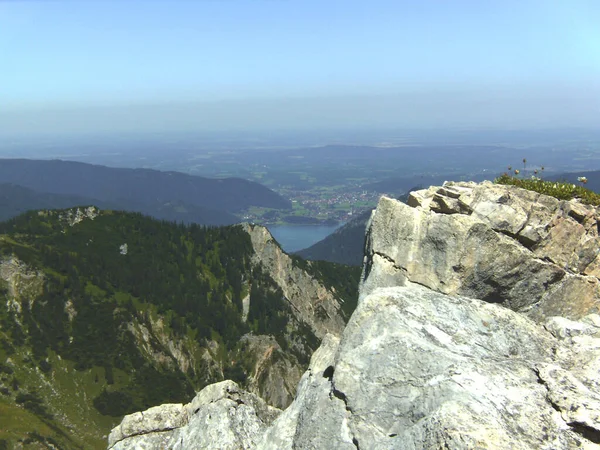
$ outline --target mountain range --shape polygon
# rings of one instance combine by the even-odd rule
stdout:
[[[178,172],[164,172],[147,169],[114,168],[70,161],[52,160],[0,159],[0,192],[0,196],[7,205],[7,209],[1,213],[6,217],[8,211],[20,211],[28,209],[35,209],[37,204],[55,208],[97,204],[114,209],[141,212],[161,219],[211,225],[226,225],[240,222],[234,214],[253,206],[259,206],[280,209],[291,209],[291,202],[259,183],[237,178],[213,179],[189,175]],[[30,190],[19,190],[16,185]]]

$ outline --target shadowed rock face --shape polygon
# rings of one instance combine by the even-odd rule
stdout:
[[[307,324],[318,338],[322,338],[327,333],[340,335],[345,325],[339,302],[331,291],[300,268],[295,266],[291,257],[282,250],[265,227],[244,223],[243,227],[250,235],[255,253],[255,260],[261,263],[275,282],[280,286],[285,297],[292,307],[293,312],[298,319]],[[322,314],[318,314],[318,310],[323,310]]]
[[[377,287],[403,285],[407,280],[447,294],[459,294],[498,303],[542,321],[555,315],[576,319],[598,311],[600,265],[597,209],[572,201],[560,201],[544,195],[514,187],[480,183],[453,183],[411,193],[408,205],[385,197],[381,199],[367,230],[367,251],[361,291],[363,297]]]

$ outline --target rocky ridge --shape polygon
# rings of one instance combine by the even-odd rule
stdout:
[[[281,288],[286,299],[291,304],[294,315],[307,324],[313,331],[318,338],[322,338],[325,334],[330,333],[340,335],[345,325],[338,300],[333,292],[310,276],[293,262],[292,258],[282,251],[266,227],[247,224],[241,224],[250,235],[255,253],[255,260],[263,265],[273,279]]]
[[[126,416],[120,425],[112,430],[109,437],[109,447],[118,450],[124,450],[144,448],[178,449],[189,448],[210,448],[217,442],[224,447],[246,449],[254,447],[257,438],[281,411],[268,405],[259,397],[241,390],[237,384],[231,381],[224,381],[206,387],[188,404],[168,404]]]
[[[264,421],[254,428],[252,437],[236,441],[216,439],[207,446],[204,434],[233,435],[240,426],[223,420],[222,425],[187,422],[176,428],[181,436],[197,436],[171,448],[334,449],[415,449],[432,448],[463,449],[600,449],[600,320],[596,307],[593,246],[597,241],[596,210],[573,202],[561,202],[517,189],[485,183],[478,185],[460,183],[412,193],[410,207],[383,197],[372,218],[367,233],[367,251],[359,304],[341,336],[325,335],[300,381],[294,402],[269,425]],[[146,444],[159,430],[133,428],[123,442]],[[229,406],[218,414],[234,414]],[[145,444],[144,448],[164,448]],[[472,298],[479,295],[487,301]]]
[[[366,258],[361,289],[362,297],[378,287],[403,285],[407,280],[449,295],[459,294],[501,304],[542,322],[548,317],[559,316],[576,319],[598,311],[600,295],[600,247],[598,209],[573,201],[564,201],[515,187],[485,183],[450,183],[410,193],[408,205],[383,197],[372,217],[367,232]]]

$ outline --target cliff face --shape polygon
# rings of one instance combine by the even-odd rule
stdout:
[[[328,333],[340,335],[345,325],[341,309],[342,300],[334,289],[326,286],[316,278],[314,273],[310,273],[298,266],[291,257],[282,250],[265,227],[247,224],[241,224],[250,236],[254,253],[252,257],[254,264],[261,266],[265,272],[281,290],[283,300],[288,306],[289,320],[282,338],[288,351],[283,350],[280,343],[271,336],[261,335],[247,335],[242,338],[240,351],[237,356],[249,362],[250,370],[247,382],[248,389],[264,398],[269,404],[279,407],[287,407],[293,400],[298,382],[307,365],[300,360],[308,360],[321,339]],[[253,307],[252,300],[248,297],[245,308],[250,311]]]
[[[345,325],[342,315],[339,300],[334,293],[319,281],[296,265],[291,257],[282,251],[269,232],[265,227],[247,224],[243,224],[244,229],[250,234],[255,255],[255,261],[261,264],[282,290],[286,300],[292,307],[293,314],[301,321],[307,324],[318,338],[322,338],[325,334],[330,333],[340,335]]]
[[[413,193],[410,207],[383,197],[371,220],[367,236],[368,244],[359,304],[340,337],[327,334],[299,382],[295,401],[270,424],[267,419],[255,424],[260,408],[255,406],[252,431],[233,442],[229,439],[212,441],[210,448],[287,449],[415,449],[434,448],[461,449],[547,449],[600,448],[600,316],[596,314],[596,286],[594,246],[597,242],[596,211],[573,202],[561,202],[531,193],[485,183],[446,186]],[[180,436],[197,436],[176,442],[172,448],[199,448],[207,433],[241,436],[239,421],[224,421],[209,430],[190,419],[176,429]],[[133,428],[114,448],[130,448],[155,436],[154,430]],[[242,411],[235,407],[228,409],[230,416],[242,417]],[[201,408],[189,417],[205,414]]]
[[[576,319],[598,311],[600,266],[597,210],[574,201],[561,201],[544,195],[514,187],[487,183],[458,183],[412,192],[407,205],[389,198],[382,198],[367,230],[367,249],[360,295],[364,296],[378,287],[403,285],[408,281],[417,283],[442,293],[463,295],[501,304],[540,321],[555,315]]]
[[[112,440],[115,449],[142,448],[202,448],[207,436],[241,436],[240,427],[253,427],[242,439],[217,439],[205,448],[316,449],[423,449],[427,448],[550,449],[595,448],[592,444],[600,442],[600,392],[597,374],[600,369],[600,316],[591,315],[578,322],[554,317],[541,326],[521,315],[500,306],[464,297],[450,297],[419,286],[378,289],[363,299],[340,339],[327,335],[299,384],[296,399],[270,426],[263,420],[256,424],[259,413],[249,415],[233,404],[219,414],[230,418],[218,422],[206,421],[204,409],[190,413],[183,424],[168,434],[181,437],[180,442],[169,438],[169,446],[150,444],[164,434],[164,425],[150,429],[131,426],[137,416],[128,417],[110,436],[120,436],[121,441]],[[162,405],[162,409],[145,412],[144,417],[162,411],[159,415],[167,422],[171,405]],[[221,410],[218,401],[212,408]],[[129,433],[119,434],[129,427]]]

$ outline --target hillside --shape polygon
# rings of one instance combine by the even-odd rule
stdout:
[[[42,209],[58,209],[74,207],[81,205],[94,205],[103,209],[108,208],[115,210],[123,210],[143,213],[158,219],[188,223],[195,223],[205,225],[228,225],[240,222],[235,215],[225,212],[192,205],[186,205],[180,202],[170,202],[150,204],[141,204],[130,200],[110,201],[102,201],[97,199],[84,197],[77,195],[55,194],[44,192],[39,192],[18,185],[7,183],[0,183],[0,220],[7,220],[28,211]]]
[[[13,183],[41,192],[68,195],[75,195],[105,201],[114,201],[124,204],[131,203],[154,207],[170,202],[235,213],[253,206],[259,206],[280,209],[291,208],[291,203],[273,191],[257,183],[237,178],[212,179],[189,175],[177,172],[164,172],[147,169],[137,169],[115,168],[69,161],[52,160],[0,159],[0,183]]]
[[[363,262],[365,229],[372,211],[366,211],[355,217],[338,229],[333,233],[322,240],[305,249],[303,249],[295,253],[299,256],[306,259],[315,261],[320,260],[356,266],[360,266]]]
[[[208,228],[156,221],[140,214],[88,208],[29,212],[0,225],[0,377],[0,445],[26,443],[63,448],[104,448],[106,432],[125,414],[160,403],[182,401],[209,383],[230,378],[267,398],[274,406],[284,407],[292,400],[297,382],[322,334],[340,332],[356,301],[357,270],[292,260],[279,249],[264,227],[238,227]],[[265,256],[284,262],[288,257],[294,268],[294,283],[279,279]],[[314,291],[314,297],[299,294]],[[261,243],[261,255],[254,248]]]

